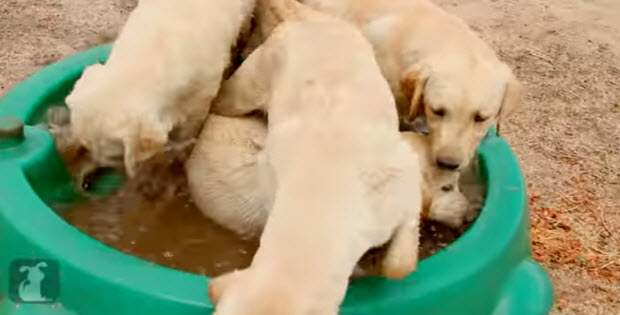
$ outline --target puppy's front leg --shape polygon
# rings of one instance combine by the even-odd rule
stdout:
[[[392,279],[400,279],[407,276],[416,269],[418,258],[419,237],[418,222],[401,225],[397,228],[389,245],[382,265],[382,274],[386,277]]]
[[[462,226],[470,214],[470,208],[468,199],[459,191],[455,188],[457,190],[446,193],[442,191],[442,195],[434,196],[431,202],[428,218],[434,221],[440,222],[452,228],[458,228]]]
[[[266,106],[270,96],[270,89],[271,83],[275,69],[275,62],[276,58],[273,58],[273,48],[263,45],[250,54],[249,56],[229,79],[223,83],[219,96],[215,100],[212,108],[212,112],[223,116],[243,116],[251,113],[257,110],[266,111]]]

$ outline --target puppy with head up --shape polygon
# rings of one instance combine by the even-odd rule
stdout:
[[[231,61],[231,47],[235,44],[243,26],[249,22],[255,0],[184,0],[180,1],[158,0],[141,0],[123,28],[105,65],[97,64],[87,67],[66,101],[71,111],[72,133],[77,140],[90,151],[92,157],[99,165],[115,167],[124,166],[129,175],[133,176],[139,163],[162,151],[168,141],[170,132],[175,128],[186,138],[192,138],[197,133],[209,111],[211,102],[217,93],[223,73]]]
[[[438,166],[450,170],[462,170],[470,161],[479,142],[493,123],[499,124],[521,104],[521,86],[507,65],[499,60],[491,48],[482,40],[460,19],[449,14],[428,0],[300,0],[301,2],[321,11],[341,17],[357,25],[372,44],[383,73],[389,83],[396,98],[400,116],[407,120],[412,120],[419,116],[426,116],[430,133],[432,158]]]
[[[345,294],[349,277],[361,256],[370,248],[391,241],[383,267],[383,274],[392,278],[404,277],[414,269],[417,262],[418,232],[421,207],[421,174],[417,156],[398,133],[398,118],[392,94],[376,63],[372,49],[361,33],[348,23],[311,10],[292,0],[258,1],[285,21],[276,27],[264,44],[254,51],[228,81],[223,84],[221,97],[214,103],[214,113],[229,116],[242,116],[257,110],[268,114],[268,130],[263,149],[257,159],[261,189],[271,197],[265,202],[270,211],[260,241],[260,246],[248,269],[214,279],[210,284],[210,296],[216,304],[216,315],[290,314],[336,314]]]

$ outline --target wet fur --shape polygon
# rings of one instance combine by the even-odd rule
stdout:
[[[66,100],[71,112],[72,130],[80,144],[88,148],[96,162],[102,166],[115,166],[124,165],[129,176],[135,175],[138,164],[161,151],[167,142],[171,131],[177,126],[183,129],[181,133],[187,138],[193,137],[199,130],[208,113],[212,99],[216,96],[223,75],[231,60],[231,47],[235,45],[243,26],[247,24],[254,6],[254,0],[187,0],[179,1],[157,0],[141,0],[123,28],[105,65],[97,64],[87,67]]]

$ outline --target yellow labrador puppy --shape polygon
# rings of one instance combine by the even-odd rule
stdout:
[[[521,87],[508,66],[499,60],[491,48],[482,40],[460,19],[449,14],[428,0],[299,0],[316,9],[345,18],[358,26],[373,45],[379,64],[395,95],[400,115],[413,119],[418,115],[426,115],[432,141],[432,156],[438,166],[451,170],[462,170],[472,157],[475,148],[490,126],[496,122],[500,122],[521,103]]]
[[[255,117],[228,117],[212,114],[207,119],[190,156],[185,165],[190,192],[195,203],[205,216],[226,228],[233,231],[245,239],[256,239],[260,236],[270,211],[266,204],[267,200],[274,197],[267,198],[261,189],[259,181],[259,169],[257,163],[258,154],[262,148],[267,134],[267,127],[263,119]]]
[[[223,87],[222,97],[217,100],[213,112],[230,116],[240,116],[259,109],[269,114],[268,135],[258,161],[262,186],[274,197],[267,202],[270,212],[260,242],[260,246],[249,268],[237,274],[231,274],[213,282],[210,294],[217,304],[216,315],[285,314],[289,315],[316,314],[336,314],[346,291],[348,280],[358,260],[369,248],[383,244],[392,239],[384,265],[384,273],[390,277],[403,277],[414,269],[417,259],[418,229],[421,201],[421,176],[417,156],[400,136],[397,130],[398,120],[393,97],[375,61],[371,46],[353,26],[337,19],[311,11],[292,0],[264,0],[283,16],[290,15],[290,19],[279,26],[264,44],[255,50]]]
[[[193,200],[204,215],[246,239],[255,239],[259,237],[267,220],[270,209],[265,202],[273,196],[265,196],[259,182],[258,156],[263,147],[267,133],[267,126],[263,119],[254,116],[246,117],[228,117],[212,114],[208,118],[190,157],[186,163],[186,169],[188,181]],[[459,173],[438,168],[430,158],[430,142],[428,136],[410,132],[402,132],[402,137],[418,155],[423,176],[422,194],[423,198],[422,217],[441,222],[452,227],[459,227],[473,216],[469,203],[459,188]]]
[[[244,24],[248,21],[255,4],[255,0],[141,0],[123,28],[105,65],[97,64],[87,68],[66,100],[71,112],[72,131],[83,145],[91,151],[95,161],[104,166],[124,166],[131,177],[138,163],[161,151],[168,140],[169,132],[175,127],[182,127],[184,133],[190,135],[198,131],[220,86],[221,76],[231,60],[230,52]]]

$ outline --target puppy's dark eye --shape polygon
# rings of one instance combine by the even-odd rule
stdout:
[[[445,110],[443,108],[440,108],[436,109],[432,109],[433,114],[437,116],[441,117],[445,116]]]
[[[476,114],[474,117],[474,121],[478,123],[486,121],[488,118],[489,117],[484,117],[479,114]]]

